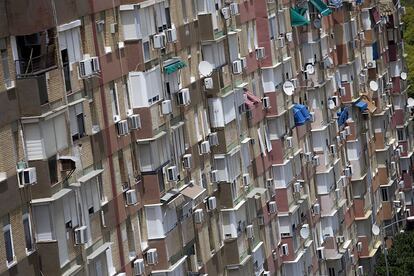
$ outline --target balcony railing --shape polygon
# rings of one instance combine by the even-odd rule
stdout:
[[[56,66],[55,51],[55,45],[49,45],[46,49],[46,53],[39,56],[29,58],[28,60],[15,60],[16,68],[18,77],[23,77],[30,76],[45,72]]]

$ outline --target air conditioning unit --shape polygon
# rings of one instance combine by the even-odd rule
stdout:
[[[313,165],[315,166],[319,166],[320,164],[320,157],[317,155],[315,155],[312,160]]]
[[[243,69],[247,68],[247,58],[245,57],[241,57],[240,60],[242,64]]]
[[[273,178],[268,178],[266,181],[266,187],[269,188],[273,188],[273,183],[274,185]]]
[[[60,156],[59,159],[61,170],[61,171],[65,171],[65,172],[69,171],[73,171],[77,168],[76,167],[75,157],[67,156]]]
[[[272,214],[276,213],[277,210],[276,203],[275,201],[270,201],[268,204],[269,213]]]
[[[204,218],[204,214],[202,209],[196,209],[194,212],[194,221],[196,224],[200,224],[202,223]]]
[[[351,166],[347,166],[344,170],[344,173],[346,177],[351,177],[352,175],[352,168]]]
[[[153,36],[153,45],[154,49],[160,49],[165,48],[166,44],[166,35],[164,33],[160,33]]]
[[[172,113],[172,107],[171,100],[164,100],[162,103],[162,113],[163,115],[167,115]]]
[[[350,260],[351,264],[355,264],[356,260],[354,254],[350,254]]]
[[[342,140],[346,140],[346,135],[347,137],[346,132],[345,130],[344,130],[340,132],[340,136]]]
[[[254,237],[254,230],[253,225],[247,225],[246,228],[246,234],[248,238],[249,239],[253,239]]]
[[[250,177],[248,173],[244,174],[243,175],[243,185],[245,186],[249,186],[250,184]]]
[[[233,72],[234,74],[238,74],[242,73],[242,67],[243,69],[242,65],[241,60],[235,60],[234,62],[233,60],[232,66]]]
[[[319,203],[315,203],[313,206],[312,211],[313,209],[313,214],[318,215],[320,214],[320,205]]]
[[[188,88],[183,88],[185,89],[181,89],[177,94],[177,101],[179,105],[185,105],[183,106],[190,104],[190,93]]]
[[[208,154],[210,151],[210,145],[209,141],[203,141],[200,146],[200,153],[203,154]]]
[[[346,91],[345,87],[339,87],[339,92],[341,96],[345,96],[346,95]]]
[[[87,55],[85,55],[85,59],[79,61],[79,74],[81,78],[87,78],[91,77],[95,74],[99,73],[100,72],[100,68],[99,61],[98,57],[90,57]]]
[[[266,96],[267,97],[263,97],[262,100],[263,107],[266,109],[269,109],[271,107],[270,104],[270,98]]]
[[[116,115],[118,114],[114,115],[113,116],[113,121],[116,123],[120,121],[121,119],[120,115]]]
[[[171,182],[179,180],[178,179],[178,170],[177,166],[172,166],[167,168],[167,180]]]
[[[209,211],[215,210],[217,207],[217,201],[215,196],[212,196],[208,198],[207,201],[207,206]]]
[[[364,275],[364,271],[363,266],[358,266],[357,271],[358,276],[363,276]]]
[[[263,47],[259,47],[255,50],[256,52],[256,59],[259,60],[263,59],[265,56],[265,48]]]
[[[293,137],[290,136],[286,138],[286,146],[289,148],[293,148]]]
[[[336,145],[332,144],[331,146],[330,144],[330,151],[332,155],[336,155],[337,151],[336,149]]]
[[[367,67],[370,68],[376,68],[376,61],[371,61],[367,63]]]
[[[218,182],[218,170],[212,170],[210,173],[211,182],[215,183]]]
[[[79,227],[74,230],[75,244],[78,245],[85,244],[87,241],[87,228],[86,226],[82,226],[80,227]]]
[[[312,152],[307,152],[303,155],[305,156],[305,161],[307,162],[311,162],[313,160],[313,156]]]
[[[151,248],[153,249],[149,249],[146,254],[147,262],[150,265],[154,265],[158,263],[158,256],[157,249],[155,248]]]
[[[301,189],[301,183],[299,182],[295,182],[293,186],[294,193],[300,193]]]
[[[336,237],[336,241],[339,245],[340,244],[344,243],[345,239],[345,237],[343,236],[338,236]]]
[[[228,6],[230,7],[230,12],[232,16],[240,14],[239,13],[239,4],[237,3],[232,3]]]
[[[285,37],[282,35],[280,35],[277,39],[278,47],[281,48],[285,47]]]
[[[365,40],[365,33],[364,32],[360,32],[358,35],[359,35],[359,39],[361,40]]]
[[[263,274],[263,276],[270,276],[271,275],[270,271],[264,271]],[[267,0],[270,1],[275,1],[273,0]],[[268,3],[269,3],[269,2],[268,1]]]
[[[317,255],[319,260],[323,260],[325,259],[324,252],[324,247],[318,247],[317,250]]]
[[[209,134],[208,139],[209,143],[211,146],[215,146],[219,145],[218,135],[217,132],[213,132]]]
[[[130,189],[125,192],[126,198],[126,204],[129,206],[137,204],[137,197],[136,190],[134,189]]]
[[[310,117],[309,121],[312,122],[316,121],[315,120],[315,112],[309,112]]]
[[[141,127],[141,122],[140,115],[138,114],[133,114],[128,117],[130,125],[130,128],[133,129],[140,129]]]
[[[37,178],[36,169],[35,167],[29,167],[31,168],[26,168],[18,171],[20,185],[24,186],[33,185],[37,182]]]
[[[190,154],[185,154],[183,157],[183,167],[186,169],[191,169],[192,165],[192,155]]]
[[[165,30],[165,35],[167,43],[173,43],[177,41],[177,32],[175,28],[173,28]]]
[[[145,269],[144,260],[142,259],[136,259],[133,263],[134,272],[135,276],[143,275],[145,273]]]
[[[264,216],[261,215],[257,217],[258,221],[258,225],[261,226],[265,225],[264,224]]]
[[[117,129],[119,137],[120,136],[127,135],[129,133],[129,129],[128,122],[127,120],[122,120],[116,123],[117,125]]]
[[[229,19],[231,15],[230,9],[229,7],[225,7],[221,9],[221,13],[222,13],[224,19]]]
[[[362,242],[357,242],[357,252],[362,252]]]
[[[208,77],[204,79],[204,85],[205,89],[213,89],[214,87],[213,79],[209,77]]]
[[[282,244],[282,248],[281,246],[282,251],[282,255],[285,256],[289,255],[289,249],[288,244]]]

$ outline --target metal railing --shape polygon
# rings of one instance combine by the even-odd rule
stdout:
[[[55,47],[54,45],[50,45],[46,47],[46,53],[42,54],[42,55],[23,60],[16,60],[15,63],[18,77],[24,77],[34,75],[41,72],[46,71],[50,68],[56,66]]]

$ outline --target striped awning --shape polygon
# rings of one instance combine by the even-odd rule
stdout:
[[[290,11],[291,26],[293,27],[304,26],[309,24],[309,20],[306,19],[302,13],[301,15],[301,10],[296,8],[291,8]],[[306,13],[306,10],[305,11]]]
[[[310,0],[310,1],[313,5],[318,11],[322,16],[327,16],[331,14],[332,12],[332,10],[328,7],[326,3],[321,0]]]
[[[186,65],[183,61],[182,61],[179,59],[174,59],[174,60],[170,62],[164,66],[164,72],[168,75],[173,73],[187,66]]]

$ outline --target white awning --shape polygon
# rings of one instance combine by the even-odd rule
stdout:
[[[94,170],[79,178],[78,181],[80,183],[84,183],[88,181],[97,176],[103,172],[103,169],[99,169],[101,170]]]

